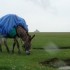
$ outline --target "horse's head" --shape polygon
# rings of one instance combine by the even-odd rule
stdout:
[[[32,39],[36,36],[35,35],[31,36],[30,36],[26,30],[21,26],[18,26],[17,29],[17,34],[24,42],[23,48],[24,46],[26,53],[26,54],[30,54],[31,44]]]
[[[32,39],[36,36],[34,35],[32,36],[28,35],[25,42],[24,41],[24,46],[26,54],[29,55],[30,54],[31,44]]]

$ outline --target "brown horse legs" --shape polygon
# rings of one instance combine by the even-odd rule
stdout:
[[[17,38],[12,39],[14,40],[12,52],[13,54],[14,52],[15,45],[17,45],[18,51],[18,53],[20,53],[19,44]],[[10,52],[7,44],[7,38],[3,38],[5,39],[3,41],[8,53]],[[0,52],[2,52],[2,38],[0,38]]]
[[[19,55],[20,54],[20,50],[18,41],[15,37],[14,39],[13,47],[12,52],[13,54],[14,52],[15,45],[17,45],[18,51]]]
[[[0,38],[0,52],[2,52],[2,39],[6,48],[8,53],[10,52],[8,47],[7,44],[7,40],[4,38]],[[4,39],[5,40],[3,40],[3,39]]]
[[[2,52],[2,48],[0,43],[0,52]]]
[[[14,39],[13,47],[12,52],[13,53],[14,53],[14,49],[16,44],[16,40]]]
[[[2,38],[0,38],[0,52],[2,52]]]
[[[4,44],[6,48],[8,53],[10,52],[8,46],[7,45],[7,41],[8,40],[4,39]]]

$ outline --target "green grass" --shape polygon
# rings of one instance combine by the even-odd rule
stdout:
[[[67,49],[61,50],[55,54],[53,52],[52,54],[47,52],[48,51],[46,51],[42,49],[41,50],[39,49],[32,49],[31,53],[32,54],[28,56],[24,54],[26,53],[22,50],[22,46],[20,49],[21,49],[21,54],[19,55],[17,51],[18,51],[16,47],[15,48],[15,53],[13,54],[9,53],[11,54],[8,54],[5,47],[4,48],[4,44],[2,48],[3,50],[2,54],[1,52],[0,55],[0,70],[58,70],[56,69],[51,67],[45,66],[44,66],[41,64],[39,63],[41,62],[45,60],[46,60],[56,57],[63,59],[65,59],[70,58],[70,50],[68,49],[69,50],[65,50]],[[30,33],[31,35],[35,34],[36,35],[34,39],[32,41],[32,48],[43,48],[48,45],[48,44],[52,42],[53,43],[57,45],[58,46],[63,46],[61,47],[66,46],[70,46],[70,33],[48,33],[42,32],[44,33]],[[13,43],[11,39],[8,39],[8,43],[10,51],[12,48],[12,43]],[[21,47],[21,42],[20,45]]]

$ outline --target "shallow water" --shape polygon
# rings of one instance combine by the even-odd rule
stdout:
[[[56,70],[70,70],[70,66],[65,66],[64,67],[60,67]]]

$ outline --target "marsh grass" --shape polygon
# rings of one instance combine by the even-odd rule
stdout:
[[[65,59],[70,58],[70,50],[69,49],[65,50],[67,49],[62,50],[61,49],[59,53],[58,51],[58,53],[54,55],[55,54],[50,54],[43,49],[39,50],[41,49],[33,49],[34,48],[44,48],[44,46],[47,46],[49,42],[53,42],[55,44],[59,46],[63,46],[61,47],[66,46],[70,46],[70,33],[48,33],[44,32],[40,33],[30,33],[31,35],[36,34],[36,36],[33,40],[32,43],[32,50],[31,55],[28,56],[24,54],[26,53],[23,51],[21,46],[23,45],[20,43],[20,39],[19,41],[20,45],[21,49],[20,47],[21,51],[21,52],[20,56],[17,51],[18,51],[16,47],[15,49],[15,53],[13,54],[9,53],[11,54],[8,54],[5,47],[4,48],[4,44],[2,48],[3,50],[2,54],[1,52],[0,55],[0,70],[56,70],[56,68],[54,69],[53,67],[45,66],[41,65],[40,62],[46,60],[56,57],[58,58]],[[12,46],[12,42],[13,43],[11,39],[8,39],[8,43],[10,51],[11,51]]]

